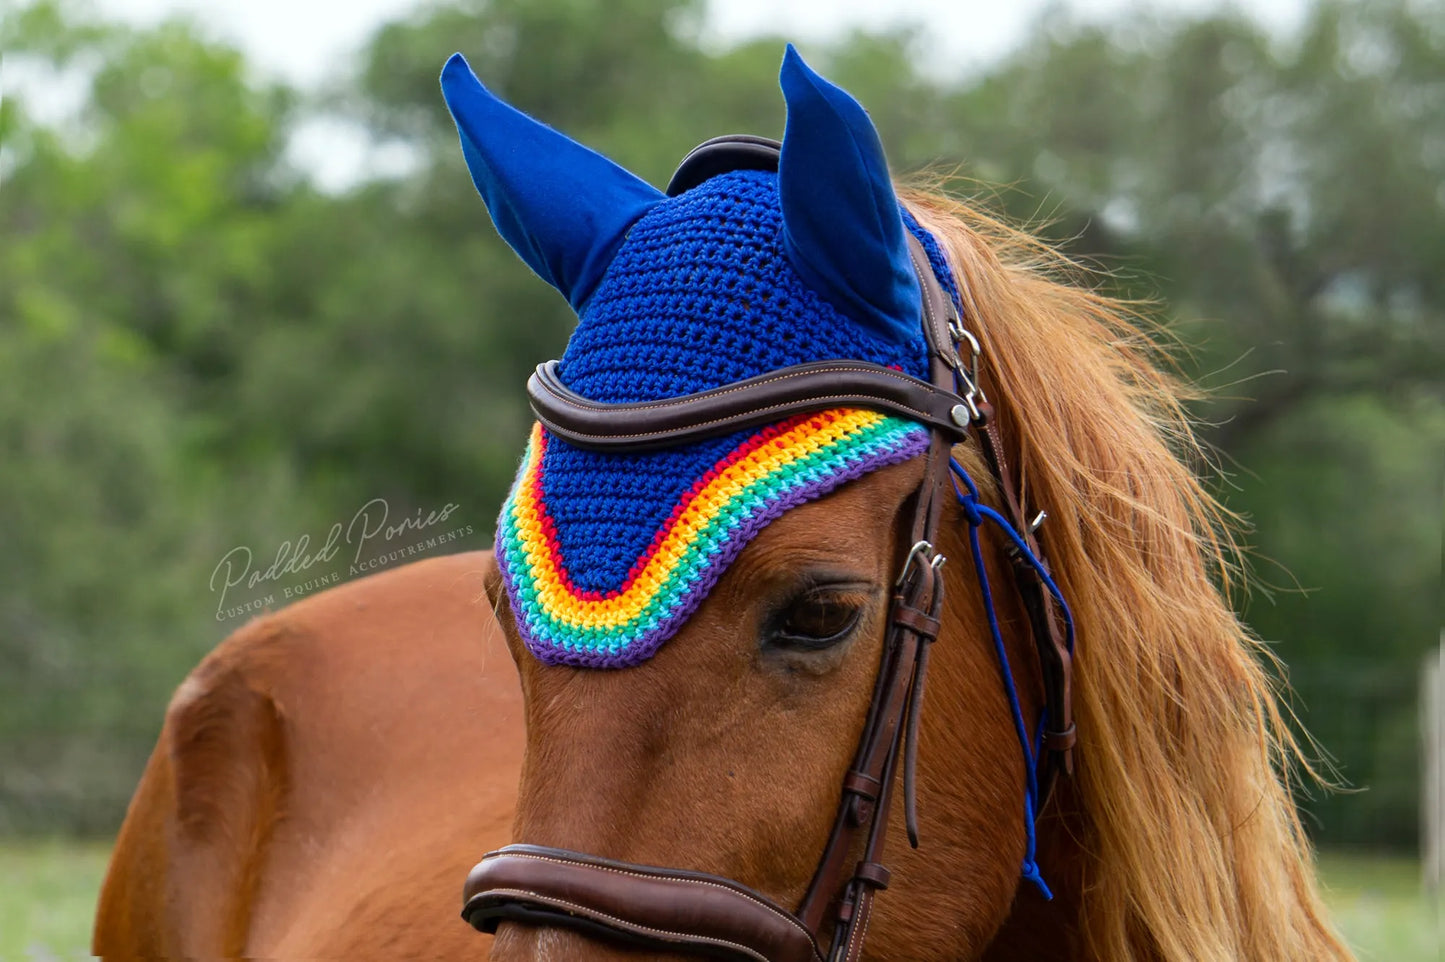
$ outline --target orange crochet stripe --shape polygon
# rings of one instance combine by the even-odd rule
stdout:
[[[927,442],[926,430],[916,423],[862,409],[836,409],[787,420],[755,434],[708,471],[682,496],[666,523],[620,588],[604,593],[578,590],[567,571],[542,487],[542,463],[550,437],[540,424],[534,426],[524,466],[504,510],[498,534],[498,556],[507,575],[518,622],[534,647],[618,655],[642,638],[653,636],[680,623],[679,611],[692,611],[727,563],[757,530],[787,507],[818,496],[850,477],[919,454]]]

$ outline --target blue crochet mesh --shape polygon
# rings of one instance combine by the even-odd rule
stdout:
[[[568,387],[586,397],[605,402],[636,402],[697,392],[798,363],[828,359],[859,359],[890,366],[926,378],[926,347],[921,330],[910,344],[891,343],[846,318],[800,279],[784,253],[776,173],[737,170],[716,177],[655,207],[634,225],[588,304],[561,360],[560,375]],[[745,438],[747,432],[653,453],[627,455],[590,453],[554,438],[543,461],[543,482],[557,531],[559,546],[577,589],[604,592],[621,586],[633,564],[666,521],[682,492]],[[926,248],[936,273],[953,294],[951,276],[934,239],[905,214],[905,222]]]

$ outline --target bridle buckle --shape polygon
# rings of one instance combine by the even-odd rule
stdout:
[[[925,563],[936,571],[940,569],[946,561],[946,557],[935,553],[934,545],[928,540],[924,539],[915,543],[910,549],[899,575],[894,584],[895,589],[901,589],[907,582],[916,563]]]
[[[949,315],[947,325],[953,348],[948,362],[953,371],[956,385],[962,388],[959,392],[972,420],[976,423],[984,418],[979,406],[989,402],[981,386],[979,370],[982,348],[975,335],[965,327],[950,299],[948,306]],[[966,342],[969,348],[969,360],[966,368],[959,347]]]

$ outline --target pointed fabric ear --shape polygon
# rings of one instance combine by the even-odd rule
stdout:
[[[879,137],[864,108],[850,95],[813,72],[790,43],[786,50],[779,79],[788,110],[779,164],[779,190],[784,223],[785,250],[802,279],[857,323],[894,342],[906,342],[918,335],[922,307],[921,292],[908,252],[904,227]]]
[[[456,124],[471,177],[504,241],[542,278],[563,294],[576,311],[587,301],[633,223],[665,197],[659,191],[606,158],[499,100],[479,82],[460,52],[449,59],[440,75],[443,95]]]

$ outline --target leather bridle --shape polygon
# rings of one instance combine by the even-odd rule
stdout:
[[[615,452],[674,446],[775,422],[792,415],[841,407],[868,408],[911,419],[929,428],[930,440],[910,528],[908,554],[894,587],[880,666],[856,755],[841,784],[839,805],[816,871],[795,913],[727,878],[695,872],[630,864],[555,848],[515,843],[485,856],[466,879],[463,918],[480,931],[493,932],[502,921],[559,927],[657,950],[755,962],[854,962],[860,957],[875,893],[890,882],[882,853],[900,764],[909,842],[917,846],[915,794],[916,743],[930,646],[938,635],[944,598],[943,559],[934,548],[943,505],[954,493],[950,472],[951,446],[975,436],[1001,493],[1005,515],[1033,557],[1014,547],[1011,566],[1039,657],[1044,682],[1046,727],[1041,736],[1036,809],[1041,807],[1058,772],[1072,772],[1071,653],[1055,604],[1045,587],[1047,567],[1025,517],[995,416],[979,385],[978,346],[932,271],[922,245],[909,234],[910,255],[924,295],[921,323],[929,346],[930,380],[862,361],[817,362],[795,366],[698,394],[645,403],[605,404],[580,397],[562,385],[553,361],[539,366],[527,385],[532,409],[548,431],[576,446]],[[777,169],[778,143],[754,137],[723,137],[706,142],[686,157],[668,188],[672,196],[726,169]],[[959,352],[965,343],[972,354],[966,367]]]

